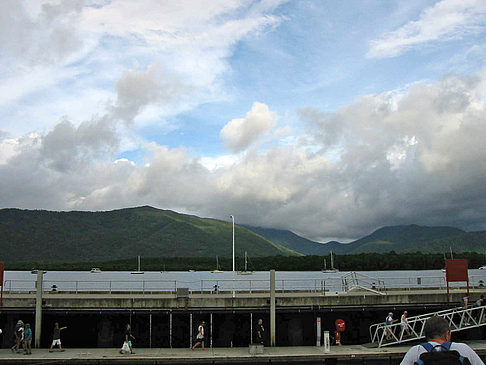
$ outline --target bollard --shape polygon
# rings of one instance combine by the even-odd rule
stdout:
[[[316,346],[321,346],[321,318],[319,317],[317,317],[316,324]]]
[[[329,331],[324,331],[324,352],[330,352],[330,336]]]

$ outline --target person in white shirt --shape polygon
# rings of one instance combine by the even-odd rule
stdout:
[[[400,325],[401,327],[401,335],[402,337],[405,331],[407,336],[411,335],[410,334],[410,328],[408,322],[407,315],[408,317],[408,312],[406,311],[404,311],[401,317]]]
[[[196,338],[196,343],[192,346],[191,350],[193,350],[193,352],[198,345],[202,345],[202,349],[204,352],[205,348],[205,324],[207,324],[203,321],[198,327],[198,332]]]
[[[391,340],[392,335],[392,331],[390,327],[395,320],[393,318],[393,314],[391,311],[386,318],[385,321],[386,328],[385,329],[386,340],[389,341]]]
[[[441,345],[449,343],[451,338],[451,334],[448,322],[445,318],[436,316],[427,319],[424,328],[424,332],[428,342],[440,352],[442,349]],[[484,365],[484,363],[474,351],[474,350],[464,343],[451,342],[450,350],[456,350],[461,355],[469,360],[472,365]],[[427,351],[425,347],[421,345],[416,345],[409,349],[405,355],[400,365],[414,365],[415,362],[419,360],[421,355]]]

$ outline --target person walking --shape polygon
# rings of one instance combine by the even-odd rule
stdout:
[[[389,341],[391,340],[392,334],[391,326],[395,320],[393,318],[393,313],[391,312],[390,311],[387,317],[386,316],[385,323],[386,327],[385,330],[386,336],[386,340]]]
[[[477,307],[481,307],[485,305],[485,296],[483,295],[481,295],[479,299],[475,302],[475,306]],[[483,313],[483,315],[481,318],[481,312],[483,312],[484,311],[479,311],[478,318],[478,320],[482,323],[486,321],[486,313]]]
[[[53,340],[51,345],[49,349],[49,352],[53,352],[53,347],[57,345],[59,347],[59,351],[62,352],[66,350],[62,348],[60,336],[60,332],[68,327],[64,326],[66,327],[59,327],[59,323],[57,321],[54,326],[53,333]]]
[[[255,329],[255,343],[264,344],[264,331],[263,320],[259,318]]]
[[[428,319],[424,326],[424,331],[427,342],[411,347],[405,355],[400,365],[414,365],[420,360],[424,365],[442,363],[460,364],[460,356],[467,358],[468,362],[464,360],[463,364],[469,363],[472,365],[484,365],[484,363],[474,351],[468,345],[461,343],[451,342],[451,334],[448,321],[444,317],[435,316]]]
[[[18,320],[14,330],[15,340],[15,344],[11,347],[11,351],[19,353],[21,351],[20,348],[21,347],[24,335],[24,324],[22,320]]]
[[[133,350],[132,342],[131,340],[132,338],[135,339],[131,332],[131,325],[129,324],[126,325],[125,334],[125,338],[124,343],[120,352],[122,354],[125,352],[130,352],[131,354],[135,354],[135,352]]]
[[[32,354],[31,348],[32,338],[32,331],[28,322],[27,324],[25,324],[24,343],[24,354]]]
[[[401,329],[401,336],[402,338],[404,334],[406,331],[406,335],[409,336],[410,336],[410,327],[408,323],[408,318],[407,320],[408,312],[406,311],[404,311],[401,317],[400,323]]]
[[[205,349],[205,324],[206,324],[203,320],[198,327],[198,332],[196,336],[196,342],[191,349],[193,352],[197,346],[201,345],[203,352]]]

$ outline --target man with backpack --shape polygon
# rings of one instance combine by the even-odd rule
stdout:
[[[484,365],[484,363],[474,351],[467,345],[462,343],[450,342],[451,334],[447,320],[442,317],[434,316],[427,320],[424,327],[424,332],[428,342],[412,347],[405,355],[400,365],[416,365],[441,364]]]

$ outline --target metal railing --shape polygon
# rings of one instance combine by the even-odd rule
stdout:
[[[238,277],[238,279],[204,279],[191,281],[177,280],[43,280],[43,291],[52,291],[54,285],[57,291],[72,292],[76,293],[81,292],[160,292],[175,293],[178,288],[187,288],[192,292],[199,292],[210,293],[215,291],[215,285],[219,291],[256,292],[264,292],[270,290],[269,280],[245,278]],[[340,275],[323,276],[318,278],[294,279],[276,279],[276,292],[311,292],[323,294],[327,292],[347,292],[358,289],[369,291],[382,292],[392,290],[446,289],[445,276],[426,276],[420,277],[396,276],[374,278],[362,273],[351,272]],[[4,292],[30,292],[35,291],[35,280],[21,280],[12,279],[4,281]],[[486,272],[485,275],[470,276],[470,284],[472,288],[483,288],[486,281]],[[452,288],[464,288],[464,283],[451,283]]]
[[[348,292],[354,290],[365,290],[377,294],[381,295],[385,295],[386,288],[384,280],[374,278],[364,274],[355,272],[351,272],[342,276],[342,283],[344,291]]]
[[[376,343],[380,347],[403,343],[420,339],[425,338],[424,330],[425,322],[430,318],[434,316],[438,316],[446,318],[449,323],[450,331],[454,332],[486,325],[486,306],[466,308],[462,307],[454,308],[407,318],[407,324],[397,323],[388,324],[382,323],[372,325],[369,329],[372,343]]]

